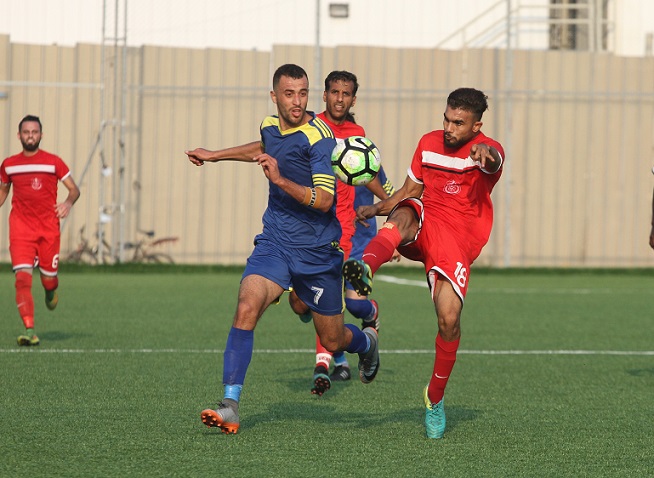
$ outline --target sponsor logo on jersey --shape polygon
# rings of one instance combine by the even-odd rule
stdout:
[[[449,194],[454,195],[458,194],[461,190],[461,186],[453,180],[449,180],[446,184],[443,189],[445,193]]]

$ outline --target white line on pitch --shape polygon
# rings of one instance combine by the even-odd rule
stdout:
[[[542,294],[540,295],[553,294],[584,295],[589,294],[600,294],[602,295],[620,293],[621,294],[638,293],[642,293],[642,290],[626,289],[594,288],[556,288],[552,289],[532,287],[534,288],[504,288],[500,287],[488,288],[471,286],[471,291],[489,293],[524,294]],[[418,286],[416,287],[428,288],[426,278],[424,281],[398,278],[393,276],[381,274],[376,274],[373,279],[385,282],[399,285]]]
[[[11,349],[0,349],[0,353],[34,353],[57,354],[147,354],[220,354],[225,352],[221,349],[47,349],[43,348],[37,349],[15,348]],[[472,350],[462,349],[457,352],[458,354],[475,355],[601,355],[624,356],[654,356],[654,351],[586,350]],[[315,353],[315,349],[255,349],[253,353],[260,354]],[[381,354],[434,354],[434,350],[424,349],[403,349],[387,350],[381,349]]]

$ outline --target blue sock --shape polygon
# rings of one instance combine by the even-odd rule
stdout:
[[[362,332],[358,327],[353,324],[345,324],[345,326],[351,330],[353,335],[352,340],[348,346],[347,345],[346,351],[350,353],[364,353],[368,351],[370,347],[370,341],[367,335]]]
[[[239,402],[242,389],[242,385],[224,385],[224,399],[231,399],[237,402]]]
[[[374,314],[374,307],[371,301],[367,299],[356,299],[346,298],[345,302],[347,310],[355,317],[363,320],[372,318]]]
[[[230,387],[234,385],[242,387],[248,367],[252,357],[253,349],[253,331],[239,329],[232,327],[229,333],[224,354],[223,377],[223,383],[225,386],[225,393],[235,394],[238,397],[233,399],[237,400],[240,395],[240,391]],[[224,398],[234,398],[227,396]]]
[[[337,352],[333,354],[333,359],[335,367],[336,366],[349,366],[346,356],[344,352]]]

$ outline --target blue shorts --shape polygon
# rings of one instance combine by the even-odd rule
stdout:
[[[341,314],[344,310],[342,268],[343,260],[343,253],[337,243],[329,244],[315,248],[286,248],[271,241],[263,239],[257,239],[253,253],[248,258],[246,267],[242,277],[254,274],[267,278],[286,290],[293,289],[301,300],[317,313],[328,316]]]

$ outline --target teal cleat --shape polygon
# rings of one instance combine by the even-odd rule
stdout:
[[[325,367],[321,366],[317,366],[314,370],[313,381],[315,386],[311,389],[311,393],[316,395],[321,396],[327,391],[331,388],[331,381],[328,375],[328,371]]]
[[[299,315],[300,320],[304,323],[307,323],[311,322],[312,318],[312,315],[311,310],[308,310],[307,312],[300,314]]]
[[[342,272],[344,279],[350,282],[356,292],[360,295],[366,296],[372,294],[372,273],[368,264],[361,260],[353,259],[349,259],[343,265]]]
[[[425,424],[426,428],[426,433],[428,438],[437,439],[443,438],[446,425],[446,418],[442,399],[436,404],[431,403],[428,396],[428,385],[424,390],[424,400],[426,408]]]

